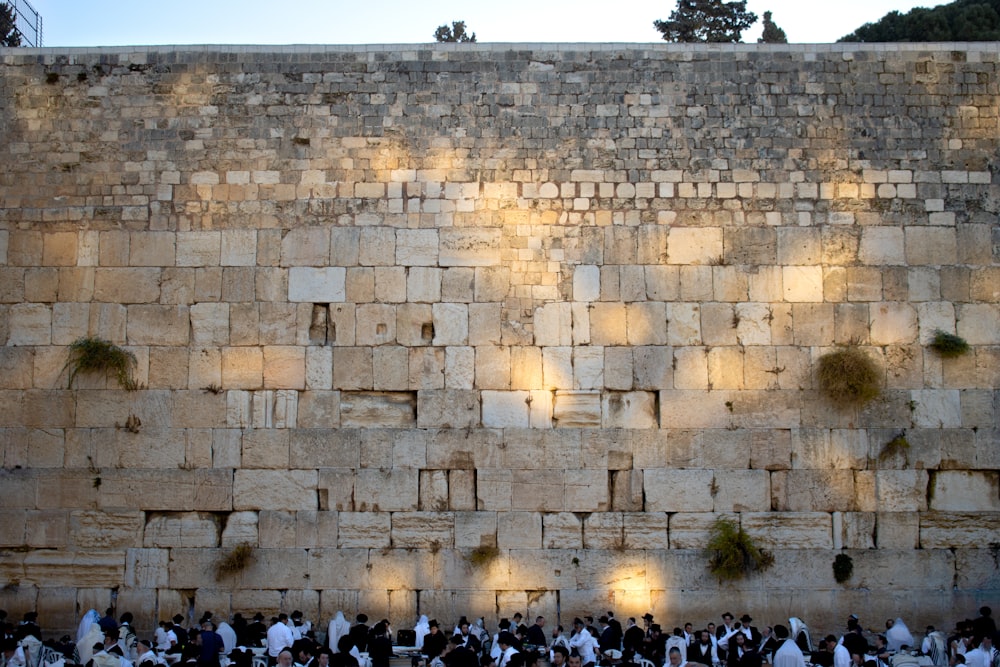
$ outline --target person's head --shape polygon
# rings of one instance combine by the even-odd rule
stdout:
[[[430,620],[428,625],[430,634],[437,634],[439,631],[439,622],[435,619]]]
[[[515,612],[515,613],[512,618],[512,619],[514,623],[519,625],[523,617],[521,613],[519,612]]]
[[[5,658],[9,660],[17,650],[17,642],[11,637],[0,640],[0,647]]]
[[[594,617],[589,615],[584,617],[584,620],[587,626],[592,626],[594,623]]]
[[[699,632],[700,638],[700,643],[704,646],[711,644],[711,637],[709,631],[706,629]]]
[[[654,619],[653,615],[647,612],[642,618],[644,622],[644,627],[649,628],[652,623]]]
[[[876,636],[876,647],[880,649],[885,648],[887,644],[886,636],[880,634]]]
[[[676,637],[682,637],[683,635],[683,631],[681,627],[677,626],[674,626],[672,634]]]
[[[568,667],[582,667],[582,657],[575,651],[568,656],[567,663]]]
[[[675,667],[679,667],[682,661],[681,656],[680,650],[675,646],[670,648],[669,653],[669,664]]]
[[[498,625],[500,631],[504,631],[509,630],[511,624],[509,619],[505,618],[501,618]]]
[[[552,658],[551,663],[553,667],[562,667],[567,664],[569,656],[568,650],[565,646],[559,645],[552,648]]]
[[[743,647],[746,643],[746,636],[743,632],[738,632],[734,638],[738,647]]]
[[[278,667],[291,667],[293,663],[293,657],[292,652],[288,649],[283,649],[277,657],[277,663]]]
[[[734,617],[731,613],[726,612],[721,615],[725,625],[731,625],[733,621]]]
[[[368,622],[368,618],[366,614],[362,613],[361,613],[356,616],[356,620],[357,624],[365,624]]]
[[[468,636],[470,630],[470,626],[468,622],[469,621],[465,621],[460,624],[460,632],[462,636]]]
[[[184,616],[180,614],[175,614],[172,619],[174,624],[176,625],[180,625],[182,624],[184,620]]]
[[[988,606],[984,606],[979,609],[980,616],[985,617],[990,617],[992,613],[992,609]]]
[[[142,656],[152,651],[152,645],[150,641],[143,639],[137,641],[136,646],[137,655]]]
[[[684,630],[686,634],[691,634],[693,630],[693,624],[689,622],[684,624]]]
[[[859,667],[864,664],[863,655],[856,653],[851,653],[851,662],[853,666]]]
[[[120,617],[120,623],[126,623],[131,624],[133,621],[133,614],[130,612],[124,612]]]
[[[608,617],[606,616],[603,616],[599,617],[598,622],[602,627],[606,627],[608,625],[609,621]]]
[[[773,631],[775,636],[778,640],[783,640],[789,638],[789,631],[787,627],[781,624],[778,624],[773,627]]]
[[[892,628],[894,624],[894,620],[890,618],[885,621],[885,627],[887,630]]]
[[[544,627],[545,623],[545,619],[544,616],[537,616],[535,620],[535,624],[539,627]]]
[[[317,663],[318,667],[328,667],[329,664],[332,657],[332,652],[328,649],[324,649],[326,648],[320,650],[319,654],[317,656]]]
[[[288,619],[288,615],[287,614],[282,612],[283,613],[279,613],[278,617],[278,621],[282,623],[287,623]]]
[[[582,619],[578,617],[573,619],[574,631],[577,632],[582,630],[584,626],[584,623]]]
[[[298,662],[303,665],[309,662],[309,660],[313,657],[314,649],[311,641],[307,640],[299,640],[296,644],[295,648],[299,658]]]
[[[714,623],[710,622],[707,625],[707,629],[709,633],[714,635],[716,629],[716,625]]]
[[[508,631],[504,631],[499,633],[497,641],[499,646],[504,650],[512,646],[517,642],[514,635]]]
[[[339,653],[346,654],[350,652],[354,645],[353,641],[348,635],[344,635],[339,638],[337,644],[337,648]]]
[[[651,624],[649,627],[649,632],[651,637],[656,637],[660,635],[662,631],[662,627],[658,624]]]
[[[961,654],[956,653],[950,660],[950,664],[954,667],[960,665],[965,665],[966,663],[965,656]]]
[[[824,649],[831,653],[835,651],[837,644],[837,640],[835,636],[829,633],[823,640],[824,645]]]

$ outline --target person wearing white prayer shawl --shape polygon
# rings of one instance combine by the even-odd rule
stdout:
[[[670,648],[668,652],[668,665],[671,667],[686,667],[689,663],[683,660],[681,649],[675,646]]]
[[[972,648],[965,653],[965,663],[967,667],[992,667],[992,642],[989,642],[988,651],[983,651],[983,644],[988,642],[988,639],[981,640],[977,637],[973,637],[971,644]]]
[[[152,644],[147,640],[139,640],[137,643],[136,648],[138,656],[136,666],[139,667],[152,667],[157,664],[157,659],[156,655],[152,649]]]
[[[773,655],[773,667],[805,667],[805,661],[801,650],[796,643],[789,638],[789,629],[783,625],[779,624],[774,626],[774,632],[776,639],[782,644]]]
[[[915,643],[914,638],[904,622],[901,618],[896,618],[891,627],[887,629],[885,634],[888,647],[891,652],[897,652],[904,646],[912,648]]]
[[[339,653],[338,645],[339,639],[349,633],[350,625],[346,620],[342,611],[337,611],[334,618],[329,622],[327,637],[327,645],[333,653]]]
[[[82,640],[77,643],[77,651],[80,664],[86,665],[92,658],[94,653],[93,648],[95,644],[101,644],[103,647],[103,640],[104,632],[96,621],[99,620],[99,615],[89,626]]]
[[[425,636],[430,633],[429,620],[426,615],[421,615],[413,630],[415,639],[415,645],[417,649],[422,649]]]
[[[832,634],[825,637],[827,649],[833,654],[833,667],[851,667],[851,656],[849,651],[842,643],[838,643],[837,638]]]
[[[91,609],[84,614],[78,627],[76,638],[76,643],[79,644],[88,633],[92,625],[98,622],[101,618],[99,613],[95,609]]]
[[[501,651],[500,659],[497,662],[497,667],[504,667],[510,660],[511,656],[519,652],[514,646],[516,640],[513,634],[508,631],[503,631],[499,633],[497,643]]]
[[[223,621],[217,627],[216,632],[223,640],[224,649],[223,653],[228,656],[236,646],[237,642],[237,638],[235,630],[228,623]]]

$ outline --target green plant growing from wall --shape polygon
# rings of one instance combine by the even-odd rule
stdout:
[[[853,573],[853,560],[848,554],[837,554],[832,564],[832,567],[835,580],[839,583],[844,583],[852,577]]]
[[[254,546],[247,542],[243,542],[236,545],[216,562],[215,569],[216,580],[221,580],[230,575],[236,574],[246,569],[255,559]]]
[[[64,368],[69,370],[68,386],[71,388],[76,377],[81,374],[101,374],[114,377],[120,387],[131,392],[139,387],[133,377],[133,371],[137,363],[134,354],[108,341],[95,337],[79,338],[69,346],[69,358]]]
[[[955,358],[963,355],[969,352],[970,348],[968,344],[962,337],[939,330],[935,331],[934,337],[929,346],[936,351],[942,358]]]
[[[855,346],[848,346],[820,357],[818,367],[818,379],[820,388],[833,403],[840,407],[861,407],[878,397],[881,392],[881,373],[873,360]]]
[[[910,448],[910,444],[907,439],[904,430],[893,437],[893,438],[884,444],[879,456],[879,460],[884,461],[898,454],[906,455]]]
[[[719,516],[712,526],[705,553],[709,560],[708,565],[710,571],[720,582],[738,580],[754,572],[767,570],[775,563],[773,554],[757,546],[749,535],[735,521]]]

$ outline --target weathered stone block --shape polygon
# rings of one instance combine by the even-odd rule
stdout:
[[[233,509],[238,510],[313,510],[317,509],[317,474],[315,470],[236,470],[232,485]]]
[[[745,512],[740,515],[740,525],[756,543],[769,549],[833,549],[831,515],[825,512],[803,513],[759,513]]]
[[[216,518],[212,514],[193,512],[187,513],[152,515],[146,520],[142,546],[147,548],[156,547],[164,548],[177,547],[219,547],[220,527]]]
[[[505,428],[527,428],[530,424],[529,416],[530,412],[529,403],[530,391],[481,391],[482,407],[482,422],[484,427]]]
[[[288,301],[295,302],[327,303],[342,302],[346,299],[346,269],[339,267],[323,267],[315,268],[309,267],[293,266],[288,271]]]
[[[417,509],[419,502],[419,475],[417,469],[396,468],[391,470],[362,469],[357,471],[354,496],[356,509],[360,511],[412,511]]]
[[[1000,481],[997,473],[984,471],[937,471],[931,477],[929,483],[929,509],[936,511],[955,512],[1000,511]]]
[[[602,397],[602,427],[607,428],[654,428],[658,427],[657,398],[655,392],[607,392]]]
[[[601,393],[592,391],[570,391],[562,390],[556,392],[553,413],[553,421],[556,426],[562,428],[583,428],[600,426],[602,417]]]
[[[396,512],[392,514],[391,525],[392,546],[399,548],[418,548],[435,550],[441,548],[451,548],[454,543],[454,527],[455,517],[451,512],[431,511],[433,512]]]
[[[715,501],[712,492],[712,484],[715,474],[710,470],[687,470],[647,469],[643,479],[647,511],[680,512],[696,511],[711,512]]]

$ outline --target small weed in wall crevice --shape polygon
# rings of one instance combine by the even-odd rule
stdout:
[[[906,437],[905,431],[901,431],[890,440],[884,444],[879,456],[879,461],[884,461],[898,454],[902,455],[905,457],[910,448],[910,444]]]
[[[249,542],[244,542],[236,545],[226,554],[219,559],[216,564],[215,569],[216,580],[220,580],[230,575],[234,575],[246,569],[255,559],[254,547]]]
[[[108,341],[95,337],[79,338],[69,346],[69,358],[63,370],[69,369],[68,388],[72,388],[73,382],[79,374],[101,374],[114,377],[121,388],[131,392],[139,388],[133,376],[133,371],[137,363],[134,354]]]
[[[878,366],[870,357],[856,347],[848,346],[820,357],[818,367],[818,377],[819,385],[824,394],[838,407],[861,407],[878,397],[881,393],[882,379]]]

